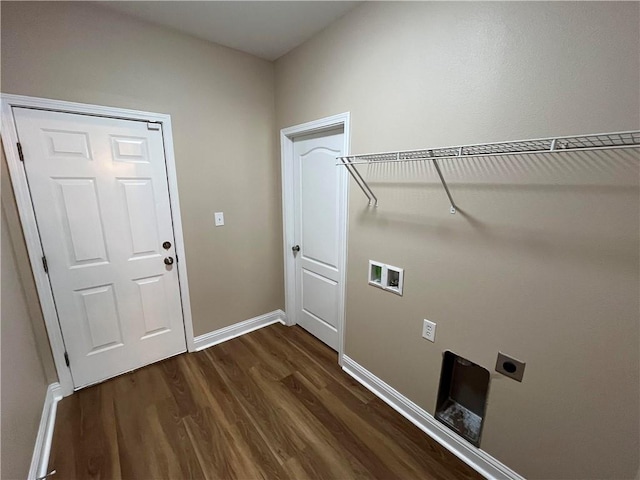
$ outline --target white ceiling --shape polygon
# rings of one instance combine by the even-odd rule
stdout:
[[[100,1],[101,5],[152,23],[172,28],[191,35],[252,54],[268,60],[275,60],[313,36],[361,2],[355,1]]]

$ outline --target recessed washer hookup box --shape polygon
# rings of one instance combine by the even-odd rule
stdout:
[[[479,447],[486,408],[489,387],[490,373],[487,369],[468,360],[450,351],[444,351],[435,415],[436,419],[477,447]]]

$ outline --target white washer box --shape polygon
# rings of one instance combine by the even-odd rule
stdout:
[[[396,294],[402,296],[403,288],[403,284],[404,270],[401,268],[381,263],[373,260],[369,260],[368,279],[369,284]]]

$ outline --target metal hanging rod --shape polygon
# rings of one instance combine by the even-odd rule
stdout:
[[[383,163],[399,163],[429,160],[433,161],[440,180],[450,202],[450,213],[455,214],[456,206],[441,171],[438,160],[522,154],[543,154],[565,152],[636,148],[640,147],[640,131],[619,132],[570,136],[539,139],[466,145],[462,146],[365,154],[338,157],[338,166],[345,166],[358,185],[367,197],[370,205],[377,206],[378,200],[367,183],[358,171],[356,165]]]

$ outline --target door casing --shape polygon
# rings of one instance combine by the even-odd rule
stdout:
[[[0,134],[4,146],[6,158],[27,248],[29,259],[35,282],[57,373],[63,396],[67,396],[73,393],[74,387],[70,371],[65,362],[65,348],[54,302],[52,289],[42,264],[43,251],[25,171],[19,156],[17,131],[12,112],[12,107],[22,107],[69,113],[108,117],[130,120],[162,123],[163,139],[172,219],[173,223],[176,254],[179,260],[177,264],[185,332],[188,351],[195,351],[194,339],[181,218],[180,211],[170,115],[110,107],[15,95],[1,94],[2,129]]]
[[[294,200],[294,138],[301,136],[342,127],[344,140],[343,151],[344,155],[348,155],[350,151],[350,111],[282,129],[280,133],[281,147],[281,165],[282,187],[284,273],[285,281],[285,309],[289,325],[295,325],[296,299],[295,261],[291,249],[294,244],[294,225],[295,221]],[[348,174],[345,168],[337,166],[345,177],[344,188],[340,193],[344,199],[342,216],[344,220],[339,227],[340,255],[339,265],[340,273],[339,305],[337,326],[338,334],[338,363],[342,365],[344,350],[346,271],[348,228],[349,181]]]

